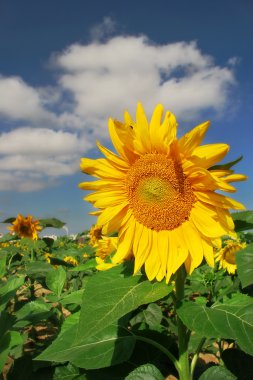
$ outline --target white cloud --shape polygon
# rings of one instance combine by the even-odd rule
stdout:
[[[96,40],[100,40],[111,34],[115,31],[116,26],[116,22],[110,17],[106,16],[105,18],[104,16],[102,23],[95,24],[91,29],[90,32],[91,38],[93,41]]]
[[[34,122],[42,121],[49,122],[55,122],[56,118],[54,114],[47,111],[43,106],[43,102],[38,91],[32,87],[26,84],[21,78],[17,77],[4,77],[0,76],[0,116],[1,114],[5,117],[11,119],[24,120],[28,120]]]
[[[103,43],[95,42],[85,45],[76,44],[72,45],[64,52],[55,58],[56,65],[62,69],[59,79],[60,86],[71,93],[75,100],[73,112],[84,121],[85,125],[89,124],[101,134],[106,123],[108,116],[122,118],[122,114],[125,109],[135,112],[136,103],[140,100],[146,109],[151,111],[156,103],[162,102],[166,108],[171,110],[179,117],[183,117],[191,111],[191,117],[187,116],[188,120],[195,117],[200,112],[208,108],[212,108],[219,112],[224,108],[228,100],[228,91],[235,82],[234,75],[231,69],[227,67],[220,67],[214,64],[212,57],[202,54],[195,42],[188,43],[182,42],[164,45],[151,44],[145,36],[136,37],[126,36],[117,36]]]
[[[85,136],[80,134],[60,131],[55,131],[44,128],[33,128],[28,127],[17,129],[7,133],[0,134],[0,178],[1,176],[0,187],[1,190],[8,190],[15,189],[19,191],[28,191],[37,190],[54,184],[56,179],[66,175],[71,175],[79,170],[79,158],[85,151],[91,147]]]
[[[203,110],[210,109],[220,113],[225,110],[231,98],[231,90],[235,84],[234,65],[239,63],[233,56],[229,61],[227,66],[221,67],[216,65],[212,57],[202,53],[195,42],[188,43],[182,42],[161,45],[152,43],[144,36],[118,36],[102,41],[107,36],[114,30],[115,24],[110,18],[105,18],[102,24],[95,26],[91,32],[94,40],[87,44],[73,44],[64,51],[53,56],[53,68],[57,73],[57,84],[35,88],[26,83],[19,77],[0,77],[0,114],[6,121],[15,121],[17,128],[0,135],[0,190],[12,190],[27,191],[38,190],[56,183],[62,175],[70,175],[78,169],[80,157],[95,144],[95,138],[103,139],[107,138],[107,121],[110,116],[121,120],[126,108],[134,116],[137,101],[141,101],[149,116],[155,105],[160,102],[180,119],[194,120]],[[20,123],[26,123],[30,127],[25,127]]]

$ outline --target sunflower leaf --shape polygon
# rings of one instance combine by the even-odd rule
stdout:
[[[46,279],[46,283],[48,287],[52,292],[58,296],[56,297],[60,297],[61,293],[65,283],[67,275],[66,276],[66,272],[61,265],[59,267],[52,271],[47,272]]]
[[[253,229],[253,211],[242,211],[240,212],[236,212],[231,214],[232,217],[234,221],[236,233],[237,232]]]
[[[46,219],[39,219],[39,223],[42,228],[52,227],[55,228],[61,228],[66,224],[58,219],[54,218],[48,218]]]
[[[16,218],[15,217],[11,217],[6,219],[2,221],[0,222],[2,223],[10,223],[14,222]]]
[[[146,379],[153,380],[164,380],[164,377],[158,369],[158,368],[153,365],[153,364],[148,363],[138,367],[129,374],[125,379],[126,380],[148,380]]]
[[[228,170],[243,159],[243,158],[242,154],[239,158],[233,161],[229,162],[225,164],[216,165],[209,168],[209,170]]]
[[[84,339],[72,339],[78,336],[77,324],[75,324],[58,337],[51,345],[38,356],[35,360],[39,360],[55,362],[64,362],[68,361],[81,368],[90,369],[96,369],[111,366],[126,361],[131,355],[135,345],[135,337],[125,328],[121,327],[116,324],[109,326],[97,333]]]
[[[215,366],[208,368],[199,378],[199,380],[214,380],[212,379],[219,380],[225,380],[223,379],[230,380],[235,380],[237,379],[230,371],[223,367],[219,366]]]
[[[87,283],[83,295],[83,299],[79,327],[79,333],[80,338],[87,337],[96,333],[128,313],[134,310],[141,305],[148,304],[156,301],[168,295],[173,288],[164,282],[150,282],[143,275],[139,274],[132,276],[130,266],[124,265],[120,265],[107,271],[97,273],[90,278]]]
[[[242,284],[243,289],[249,285],[253,284],[253,243],[251,244],[250,244],[244,249],[236,253],[236,262],[237,266],[238,276]]]
[[[242,350],[249,354],[253,355],[253,340],[249,337],[253,336],[253,301],[250,297],[241,294],[240,296],[231,299],[227,299],[222,303],[215,303],[211,308],[192,302],[184,302],[178,309],[178,314],[180,318],[189,329],[205,337],[218,338],[232,339],[236,341]]]

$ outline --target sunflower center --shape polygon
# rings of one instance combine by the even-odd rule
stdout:
[[[236,252],[238,252],[241,248],[242,250],[242,245],[240,244],[234,244],[232,245],[225,248],[227,248],[224,253],[224,257],[227,263],[235,265],[234,264],[236,263],[235,258]]]
[[[20,228],[20,232],[23,234],[29,234],[30,232],[30,226],[26,225],[21,225]]]
[[[147,227],[157,231],[164,230],[171,230],[176,228],[188,219],[191,210],[195,199],[189,182],[184,174],[180,163],[162,154],[154,153],[150,153],[143,156],[134,163],[130,169],[127,178],[126,184],[130,206],[137,221]]]

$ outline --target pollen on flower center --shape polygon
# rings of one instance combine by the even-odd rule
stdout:
[[[137,221],[147,227],[157,231],[164,230],[171,230],[181,225],[184,221],[188,219],[191,210],[195,199],[190,184],[184,174],[180,163],[165,155],[156,153],[148,153],[136,161],[130,169],[127,178],[126,184],[130,206]]]

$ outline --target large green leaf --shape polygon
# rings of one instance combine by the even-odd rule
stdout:
[[[227,338],[235,340],[243,351],[252,355],[253,353],[253,341],[251,337],[253,336],[253,300],[249,297],[242,295],[233,299],[224,301],[224,303],[214,304],[211,308],[192,302],[185,302],[179,307],[178,312],[179,317],[190,330],[194,331],[200,335],[205,337],[222,338]]]
[[[238,275],[241,282],[243,288],[249,285],[253,284],[253,243],[248,245],[245,249],[240,251],[236,253],[236,260]]]
[[[95,369],[106,367],[126,361],[130,357],[135,345],[135,337],[125,328],[115,325],[108,326],[103,330],[94,335],[82,340],[76,340],[78,334],[77,325],[73,326],[62,334],[41,354],[35,360],[40,360],[56,362],[64,362],[69,361],[80,368]]]
[[[199,378],[199,380],[226,380],[235,380],[237,379],[230,371],[223,367],[219,366],[215,366],[208,368]]]
[[[66,272],[61,265],[59,267],[53,270],[54,271],[49,271],[46,276],[46,283],[49,289],[53,291],[53,293],[57,295],[57,297],[61,297],[60,296],[66,280]]]
[[[62,228],[65,224],[66,223],[59,220],[60,219],[52,218],[49,218],[45,219],[39,219],[40,226],[43,228],[51,227],[56,228]]]
[[[120,318],[141,305],[148,304],[156,301],[168,295],[173,288],[164,282],[149,282],[145,277],[140,274],[133,276],[129,274],[129,268],[131,273],[132,268],[121,265],[106,271],[97,273],[90,278],[86,285],[83,295],[83,299],[79,325],[78,332],[80,339],[93,335]],[[124,270],[126,271],[124,275]]]
[[[126,380],[164,380],[164,377],[158,369],[152,364],[147,363],[137,368],[128,375],[125,379]]]
[[[0,287],[0,313],[5,307],[5,306],[9,300],[15,296],[16,292],[20,286],[24,283],[24,276],[18,276],[20,277],[14,276],[8,279],[6,283]]]
[[[242,231],[249,230],[253,229],[253,211],[242,211],[238,212],[235,212],[231,214],[232,217],[234,221],[235,226],[235,230],[238,232]]]

